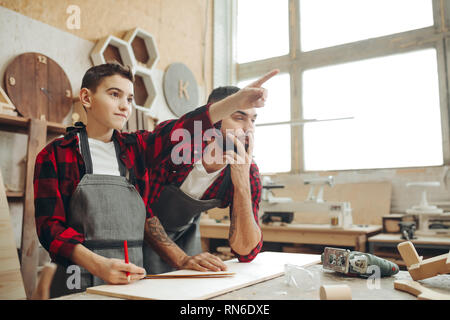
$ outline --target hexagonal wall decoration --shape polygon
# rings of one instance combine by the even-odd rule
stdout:
[[[110,35],[98,41],[91,53],[91,58],[95,66],[106,63],[107,61],[111,61],[115,60],[125,66],[134,67],[134,61],[133,54],[130,47],[127,42],[119,38]]]
[[[136,66],[135,73],[134,94],[134,98],[135,102],[138,107],[142,107],[148,109],[152,106],[156,98],[156,94],[157,94],[155,86],[151,75],[149,70],[140,66]]]
[[[159,59],[159,54],[157,48],[156,43],[152,35],[145,31],[139,28],[135,28],[135,29],[128,31],[124,37],[124,41],[128,42],[130,44],[133,60],[134,58],[135,65],[140,65],[149,69],[151,69],[155,66]]]

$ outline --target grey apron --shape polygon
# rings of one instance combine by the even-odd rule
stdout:
[[[180,188],[172,184],[164,186],[159,198],[152,207],[153,212],[159,219],[167,234],[187,255],[191,256],[196,255],[202,252],[199,224],[201,213],[205,211],[219,206],[228,187],[231,185],[230,170],[229,165],[225,169],[224,178],[217,194],[217,198],[208,200],[197,200],[184,193]],[[144,261],[144,267],[149,273],[156,274],[177,270],[168,264],[144,241],[143,247]]]
[[[117,141],[113,139],[119,166],[120,176],[93,174],[93,169],[86,130],[82,129],[80,133],[81,151],[86,167],[86,171],[71,198],[67,218],[67,225],[85,236],[85,241],[83,245],[95,253],[107,258],[124,259],[124,240],[127,240],[130,263],[143,267],[142,247],[146,214],[146,210],[143,200],[133,185],[129,182],[125,176],[127,172],[125,165],[119,159],[120,149]],[[51,288],[51,296],[54,297],[83,291],[88,287],[104,284],[103,280],[90,274],[86,269],[75,265],[66,267],[59,264]],[[81,277],[77,286],[76,271],[77,267]]]

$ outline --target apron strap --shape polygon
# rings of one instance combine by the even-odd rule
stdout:
[[[86,129],[85,127],[80,130],[80,137],[81,147],[80,145],[81,154],[85,163],[86,170],[86,174],[92,174],[93,172],[93,167],[91,155],[89,145],[87,133]]]
[[[218,190],[216,198],[222,200],[224,199],[225,195],[225,194],[231,185],[232,184],[231,177],[231,169],[229,165],[226,165],[228,166],[224,169],[224,173],[223,180]]]
[[[88,138],[87,132],[85,127],[80,130],[81,149],[81,153],[86,167],[86,174],[93,174],[93,167]],[[120,145],[113,135],[113,140],[120,174],[121,176],[126,177],[127,169],[123,163],[120,159]]]
[[[127,168],[126,167],[123,163],[120,158],[120,147],[119,143],[113,134],[113,140],[115,148],[117,160],[118,161],[119,171],[121,176],[125,177],[127,172]]]

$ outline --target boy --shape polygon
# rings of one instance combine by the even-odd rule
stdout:
[[[203,131],[233,112],[236,105],[248,106],[256,104],[263,107],[266,93],[260,86],[267,78],[277,73],[269,74],[253,87],[227,101],[198,108],[166,126],[160,126],[155,132],[141,131],[133,133],[120,133],[132,110],[134,76],[131,71],[114,62],[90,68],[83,77],[80,100],[87,112],[87,126],[80,124],[68,132],[63,138],[55,139],[40,152],[36,160],[34,179],[35,205],[37,233],[41,244],[49,251],[51,258],[59,265],[51,287],[51,297],[85,290],[87,287],[104,283],[123,284],[145,277],[145,271],[142,267],[142,248],[145,220],[153,216],[148,200],[151,184],[148,178],[148,169],[156,166],[169,154],[174,143],[170,138],[171,133],[181,127],[193,133],[194,121],[201,121]],[[124,263],[123,240],[128,241],[130,264]]]

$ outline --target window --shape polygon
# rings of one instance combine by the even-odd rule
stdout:
[[[301,39],[302,51],[308,51],[357,41],[427,27],[433,25],[432,0],[426,0],[347,0],[300,0]]]
[[[260,171],[264,173],[273,172],[287,172],[291,170],[291,142],[290,125],[278,125],[258,126],[262,124],[268,124],[278,122],[285,122],[290,120],[290,79],[289,74],[280,74],[268,81],[264,86],[269,92],[268,98],[264,107],[257,110],[257,115],[255,134],[255,142],[254,151],[255,161],[258,165]],[[257,79],[249,79],[238,84],[239,87],[244,87]]]
[[[304,126],[304,154],[305,170],[335,170],[439,165],[443,164],[441,121],[437,72],[436,49],[429,49],[413,52],[308,70],[303,73],[303,110],[305,118],[323,118],[354,117],[354,119],[310,124]]]
[[[448,91],[450,39],[448,32],[450,24],[450,9],[445,1],[413,0],[230,0],[229,12],[237,12],[235,28],[231,33],[234,37],[228,44],[236,55],[229,63],[232,76],[225,80],[242,86],[274,68],[280,68],[283,73],[268,81],[269,99],[274,98],[259,114],[256,128],[255,155],[262,172],[292,172],[436,166],[450,164],[449,95]],[[278,123],[306,119],[330,119],[348,117],[354,119],[311,123],[296,127]]]
[[[289,50],[288,0],[239,0],[237,3],[237,61],[241,63],[273,57],[287,54]]]

